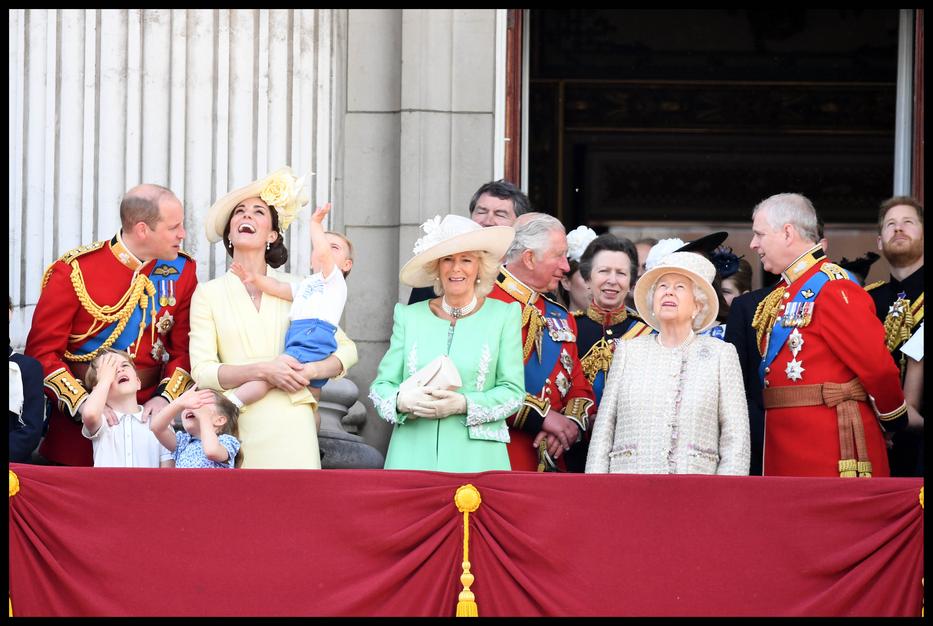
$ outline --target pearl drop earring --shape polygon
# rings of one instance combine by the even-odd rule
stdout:
[[[269,242],[267,242],[266,249],[268,251],[270,250],[270,246],[271,247]]]

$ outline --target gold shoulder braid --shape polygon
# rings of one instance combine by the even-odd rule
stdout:
[[[922,319],[923,313],[923,295],[922,293],[912,305],[908,298],[898,298],[891,307],[884,321],[885,337],[886,345],[889,351],[893,351],[911,336],[911,332],[916,323]]]
[[[102,247],[107,243],[105,239],[93,243],[75,248],[64,254],[58,259],[47,267],[44,273],[40,289],[44,289],[48,281],[55,263],[61,261],[66,264],[71,264],[78,257],[89,252],[96,250]]]
[[[541,313],[533,304],[525,304],[522,315],[522,326],[528,326],[527,335],[523,347],[523,358],[527,360],[533,345],[537,350],[538,360],[541,361],[542,334],[545,322]]]
[[[756,329],[756,336],[757,344],[760,354],[764,357],[764,350],[762,347],[762,339],[765,333],[769,332],[774,325],[778,317],[778,313],[783,297],[786,288],[783,285],[773,291],[761,301],[757,307],[752,320],[752,327]]]
[[[833,263],[827,262],[820,267],[820,271],[827,275],[832,280],[843,280],[848,278],[848,275],[844,269],[838,265]]]
[[[864,289],[867,293],[868,292],[885,284],[886,284],[886,281],[882,280],[880,280],[865,286],[864,285]]]
[[[613,351],[609,343],[602,336],[590,349],[587,353],[581,360],[582,369],[588,381],[592,384],[596,376],[599,371],[607,372],[611,364],[613,356]]]
[[[143,316],[140,322],[140,336],[145,329],[145,311],[148,307],[150,297],[154,298],[155,288],[148,276],[138,274],[123,297],[113,306],[101,306],[94,302],[88,293],[78,262],[74,259],[71,263],[71,281],[78,299],[82,306],[95,320],[86,333],[69,335],[69,343],[78,342],[98,332],[106,325],[117,321],[116,327],[99,348],[85,355],[77,355],[65,350],[64,358],[73,362],[89,362],[113,344],[123,331],[137,305],[143,310]]]

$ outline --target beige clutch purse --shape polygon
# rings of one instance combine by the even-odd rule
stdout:
[[[462,381],[456,366],[448,356],[441,354],[401,383],[399,387],[399,391],[425,386],[436,387],[454,391],[462,387]]]

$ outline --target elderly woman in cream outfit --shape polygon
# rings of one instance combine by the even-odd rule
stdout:
[[[714,474],[748,475],[750,456],[749,424],[741,370],[735,349],[730,343],[697,334],[716,322],[718,300],[711,284],[716,270],[707,259],[693,252],[672,252],[637,281],[634,298],[639,315],[659,333],[645,335],[617,344],[591,439],[586,467],[586,473]]]
[[[307,387],[309,380],[343,375],[358,360],[355,346],[339,328],[336,333],[337,351],[321,361],[303,364],[275,358],[283,352],[292,302],[262,293],[256,285],[249,285],[229,271],[218,278],[198,285],[192,297],[189,351],[193,378],[200,387],[222,391],[231,390],[250,380],[263,380],[274,387],[259,400],[241,408],[239,426],[244,468],[319,469],[321,465],[317,434],[319,419],[315,411],[316,401]],[[224,196],[210,208],[205,224],[208,240],[212,242],[223,240],[224,247],[234,260],[249,271],[290,283],[300,283],[303,277],[276,270],[288,260],[282,235],[307,201],[302,192],[302,179],[297,179],[286,166]]]

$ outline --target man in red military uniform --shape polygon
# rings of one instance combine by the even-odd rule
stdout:
[[[522,330],[526,397],[522,408],[508,419],[511,440],[508,447],[512,470],[549,471],[565,469],[563,453],[580,440],[587,430],[594,403],[593,391],[582,370],[576,344],[577,329],[575,321],[565,308],[543,294],[554,290],[562,276],[568,271],[566,234],[563,225],[550,215],[527,212],[515,221],[515,238],[505,257],[505,263],[489,296],[506,302],[517,301],[523,305]]]
[[[779,194],[762,201],[754,210],[751,248],[759,254],[765,271],[781,273],[782,279],[758,307],[753,320],[763,357],[759,371],[764,387],[765,422],[764,475],[869,477],[890,475],[883,431],[899,430],[906,424],[906,407],[897,370],[885,347],[884,329],[875,314],[873,301],[851,274],[827,260],[818,240],[816,212],[808,199],[800,194]]]
[[[143,184],[128,190],[120,206],[122,229],[112,239],[83,246],[64,254],[47,269],[24,352],[40,361],[44,371],[46,394],[54,404],[46,436],[39,448],[39,454],[52,463],[79,466],[93,466],[92,443],[81,435],[81,408],[89,392],[82,382],[89,363],[107,347],[125,350],[132,355],[142,386],[136,397],[142,406],[144,419],[180,395],[191,385],[188,345],[190,299],[197,283],[195,262],[179,249],[185,236],[183,207],[177,197],[165,187]],[[108,417],[113,423],[120,418],[108,410]]]

